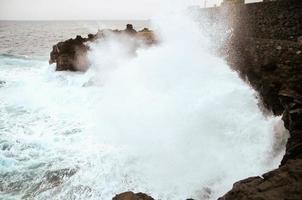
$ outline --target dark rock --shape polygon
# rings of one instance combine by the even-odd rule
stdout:
[[[302,159],[298,159],[296,160],[291,160],[281,167],[277,169],[263,175],[263,177],[255,177],[240,181],[234,184],[233,189],[225,195],[218,200],[283,200],[287,199],[294,200],[302,200]]]
[[[136,34],[137,32],[133,27],[133,25],[131,24],[127,24],[126,27],[125,32],[129,34]]]
[[[88,42],[94,42],[101,38],[105,38],[111,34],[118,34],[125,33],[132,37],[134,37],[139,40],[148,45],[154,44],[156,41],[153,32],[148,29],[145,29],[149,31],[140,31],[139,33],[135,30],[131,24],[127,24],[127,28],[123,31],[117,30],[100,30],[95,34],[88,34],[87,39],[77,35],[75,39],[70,39],[63,42],[59,42],[59,43],[53,46],[53,49],[50,54],[50,58],[49,63],[51,64],[56,63],[56,71],[80,71],[84,72],[88,69],[90,64],[87,57],[87,54],[89,50]]]
[[[59,71],[86,71],[88,68],[89,64],[86,55],[87,55],[88,47],[85,43],[94,39],[94,37],[90,36],[90,38],[83,38],[80,36],[78,36],[74,39],[70,39],[63,42],[59,42],[59,43],[53,46],[53,50],[50,54],[50,58],[49,63],[51,64],[56,63],[56,70]]]
[[[153,198],[143,193],[138,193],[128,192],[124,192],[126,193],[122,193],[115,196],[112,200],[154,200]]]
[[[279,66],[275,63],[268,63],[270,64],[263,65],[262,68],[264,71],[273,71],[277,69],[278,67]]]
[[[282,160],[279,168],[265,174],[261,177],[252,177],[238,182],[234,184],[232,189],[219,200],[290,200],[302,200],[302,56],[296,53],[302,51],[302,43],[298,42],[301,35],[301,20],[295,21],[302,18],[302,1],[293,0],[278,2],[268,2],[264,4],[245,5],[246,12],[251,13],[250,17],[254,20],[264,22],[259,24],[254,24],[246,23],[249,19],[242,19],[233,36],[229,41],[226,56],[229,63],[239,74],[245,80],[258,92],[264,107],[275,115],[282,115],[285,127],[289,130],[290,136],[286,145],[286,152]],[[271,22],[279,16],[279,21]],[[251,17],[256,13],[260,15]],[[261,6],[265,4],[265,9]],[[251,27],[245,27],[246,24]],[[238,32],[243,30],[243,33]]]
[[[153,32],[147,28],[143,28],[143,29],[138,32]]]
[[[5,81],[0,81],[0,87],[4,86],[6,83]]]

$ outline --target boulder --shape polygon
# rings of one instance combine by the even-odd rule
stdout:
[[[125,192],[117,195],[111,200],[154,200],[153,198],[143,193],[135,193],[128,191],[130,192]]]
[[[126,27],[125,32],[129,34],[136,34],[137,32],[133,27],[133,25],[131,24],[127,24]]]

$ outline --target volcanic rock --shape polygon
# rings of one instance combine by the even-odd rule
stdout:
[[[278,169],[269,172],[257,177],[251,177],[234,184],[232,189],[218,200],[289,200],[302,200],[302,55],[296,52],[301,52],[302,48],[302,43],[300,42],[301,32],[301,20],[296,22],[295,19],[301,19],[302,12],[302,2],[295,0],[287,0],[289,1],[271,2],[260,4],[248,5],[240,8],[252,11],[258,9],[258,17],[260,11],[268,15],[267,20],[274,20],[277,16],[281,16],[282,20],[286,23],[297,28],[275,24],[271,29],[281,34],[273,34],[261,33],[257,27],[247,33],[243,32],[241,28],[236,31],[241,34],[236,34],[230,39],[229,48],[226,52],[228,62],[240,75],[245,80],[257,91],[260,99],[266,109],[276,115],[282,115],[282,119],[285,127],[289,130],[290,137],[287,142],[286,147],[286,152]],[[288,13],[293,15],[293,18],[284,18]],[[264,24],[263,20],[259,19],[259,24]],[[256,33],[258,37],[249,37]],[[266,9],[261,11],[262,6],[266,6]],[[266,24],[268,30],[270,24]]]
[[[219,200],[282,200],[288,199],[293,200],[301,200],[302,182],[302,174],[301,170],[302,166],[302,159],[289,160],[285,165],[284,165],[277,169],[262,175],[262,177],[252,177],[238,182],[234,184],[233,189],[229,192],[223,197],[219,198]]]
[[[129,34],[136,34],[137,32],[133,27],[133,25],[131,24],[127,24],[126,27],[125,32]]]
[[[153,32],[146,28],[141,31],[137,32],[131,24],[127,24],[126,29],[122,31],[118,30],[100,30],[95,34],[88,34],[87,39],[77,35],[75,39],[70,39],[59,43],[53,46],[50,56],[49,64],[56,63],[56,71],[80,71],[84,72],[88,69],[90,64],[87,57],[87,54],[89,50],[89,42],[94,42],[101,38],[105,38],[112,34],[119,35],[124,33],[128,35],[129,37],[133,37],[145,44],[148,45],[154,44],[156,41]]]
[[[112,200],[154,200],[153,198],[143,193],[138,193],[128,192],[124,192],[126,193],[122,193],[115,196]]]
[[[53,46],[53,50],[50,54],[50,58],[49,63],[51,64],[56,63],[56,70],[59,71],[67,71],[65,70],[74,71],[86,71],[88,66],[88,61],[86,57],[87,52],[88,48],[85,44],[87,41],[91,41],[96,37],[94,36],[89,35],[88,38],[83,38],[80,36],[78,36],[74,39],[70,39],[63,42],[59,42],[59,43]]]

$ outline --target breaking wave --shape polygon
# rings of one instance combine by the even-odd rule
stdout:
[[[277,166],[282,155],[272,151],[275,140],[274,125],[280,122],[278,118],[266,117],[260,111],[254,91],[238,77],[237,73],[231,70],[225,62],[211,53],[208,48],[211,40],[203,35],[203,30],[189,17],[179,13],[174,13],[163,20],[154,20],[154,28],[162,41],[159,45],[148,48],[142,48],[129,56],[129,43],[113,38],[90,45],[92,49],[89,55],[92,66],[87,73],[56,72],[43,61],[14,58],[1,58],[0,80],[5,82],[0,88],[0,196],[4,199],[96,199],[111,199],[115,194],[129,190],[145,192],[157,199],[183,199],[191,197],[197,199],[215,199],[230,189],[235,181],[250,176],[259,175]]]

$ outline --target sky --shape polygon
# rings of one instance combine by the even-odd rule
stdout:
[[[0,0],[0,20],[110,20],[149,19],[157,13],[161,9],[174,3],[180,0]],[[189,4],[204,6],[204,2],[206,1],[208,6],[211,5],[218,4],[223,0],[186,0],[186,3],[191,3]],[[248,1],[258,1],[256,0],[245,0]]]

